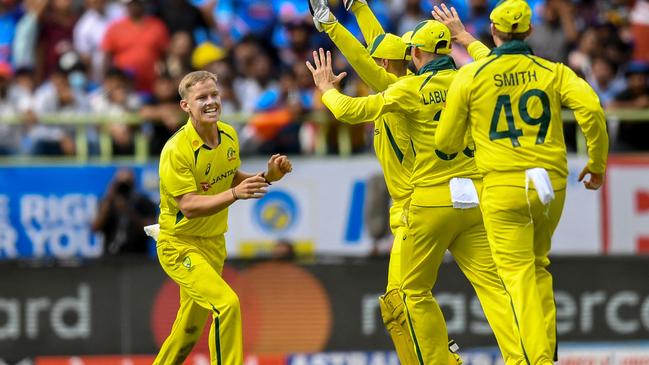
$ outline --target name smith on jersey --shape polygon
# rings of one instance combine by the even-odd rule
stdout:
[[[493,75],[494,83],[496,87],[510,86],[514,86],[523,85],[530,82],[538,81],[537,77],[536,70],[532,71],[521,71],[509,73],[501,73]]]

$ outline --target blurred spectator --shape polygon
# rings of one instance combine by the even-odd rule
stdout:
[[[626,86],[625,81],[618,73],[617,65],[605,57],[601,56],[597,56],[592,61],[592,69],[590,75],[586,75],[586,79],[598,95],[601,103],[605,108],[615,97],[615,96],[624,90]]]
[[[599,48],[597,37],[597,31],[593,28],[587,28],[582,34],[580,39],[579,39],[577,48],[570,53],[568,59],[568,65],[578,74],[582,77],[591,73],[592,59],[596,55]]]
[[[649,1],[645,0],[637,0],[631,11],[630,18],[632,35],[634,44],[633,47],[633,59],[635,60],[649,62]]]
[[[284,67],[291,67],[296,63],[303,63],[308,57],[313,48],[310,41],[314,26],[304,18],[296,18],[286,22],[285,26],[287,38],[287,46],[279,49],[279,55]]]
[[[33,109],[27,111],[30,121],[37,123],[31,127],[28,135],[31,153],[39,155],[71,155],[75,153],[75,147],[73,137],[74,129],[57,124],[57,120],[52,118],[58,118],[77,117],[81,114],[88,111],[86,103],[86,96],[79,90],[72,87],[68,78],[69,74],[65,70],[58,69],[51,74],[47,82],[42,85],[36,90]],[[46,124],[38,123],[39,118],[49,118]],[[31,120],[35,116],[37,120]]]
[[[404,13],[401,15],[398,23],[397,34],[401,35],[409,31],[413,30],[418,23],[424,20],[429,18],[429,15],[425,14],[423,10],[420,5],[420,0],[405,0],[405,6]],[[365,40],[366,44],[370,44],[373,40]],[[465,21],[464,17],[462,21]]]
[[[140,115],[146,122],[150,123],[151,128],[149,144],[149,151],[152,156],[159,156],[165,143],[178,129],[185,121],[186,116],[179,105],[179,97],[177,93],[177,84],[169,75],[162,75],[157,78],[154,87],[153,97],[145,103],[140,110]]]
[[[102,43],[102,48],[106,53],[110,61],[109,64],[121,69],[133,75],[135,80],[135,87],[137,91],[148,93],[152,91],[156,76],[155,71],[156,63],[161,60],[168,46],[169,36],[166,27],[162,21],[156,17],[146,14],[144,0],[119,0],[127,6],[127,16],[116,21],[109,25]]]
[[[239,77],[234,80],[234,89],[238,99],[242,102],[241,111],[245,113],[250,113],[254,111],[260,96],[265,92],[277,86],[276,82],[273,78],[274,73],[273,66],[270,55],[257,43],[243,43],[235,48],[235,64],[240,67]]]
[[[312,110],[314,89],[311,75],[304,63],[295,63],[291,69],[283,72],[278,85],[261,94],[255,108],[256,112],[242,133],[241,144],[242,153],[247,154],[258,152],[263,153],[300,153],[299,133],[300,127],[299,119],[303,119],[306,113]]]
[[[618,27],[611,23],[607,23],[597,28],[598,37],[598,44],[601,51],[601,55],[605,57],[617,66],[622,66],[630,60],[632,46],[622,39],[621,31]]]
[[[10,118],[15,116],[15,108],[12,102],[10,94],[11,90],[11,68],[8,63],[0,63],[0,115],[6,118]],[[20,146],[20,139],[19,126],[5,123],[0,123],[0,155],[6,155],[18,153]]]
[[[533,30],[528,40],[529,44],[538,56],[557,62],[565,62],[567,58],[569,47],[577,41],[578,35],[575,24],[572,4],[567,0],[547,0],[543,10],[543,22],[533,25]]]
[[[140,97],[133,90],[129,79],[123,72],[117,69],[111,69],[107,74],[101,87],[89,95],[90,110],[96,115],[110,118],[110,120],[105,126],[109,132],[112,138],[112,146],[113,154],[120,155],[129,155],[134,153],[134,141],[133,132],[131,126],[125,123],[123,119],[129,113],[133,113],[137,111],[141,105]]]
[[[74,11],[72,0],[50,0],[39,22],[36,64],[36,78],[39,83],[48,78],[51,74],[55,72],[58,66],[59,58],[65,53],[73,50],[73,33],[74,27],[78,18]]]
[[[12,54],[13,62],[16,68],[27,68],[34,69],[36,66],[36,54],[38,35],[38,22],[47,6],[48,0],[25,0],[24,5],[26,12],[16,25],[15,34],[12,50]]]
[[[649,64],[642,62],[634,62],[629,65],[626,71],[628,86],[626,89],[616,96],[614,101],[609,104],[609,108],[620,108],[645,109],[649,108]],[[649,150],[649,145],[646,140],[646,136],[649,135],[649,123],[627,122],[622,122],[619,127],[618,140],[614,149],[623,151],[638,150]]]
[[[290,240],[284,239],[280,239],[271,249],[270,257],[272,261],[288,262],[295,261],[296,257],[295,249],[293,244]]]
[[[389,255],[391,244],[393,239],[390,227],[390,213],[391,199],[382,173],[376,173],[368,178],[366,188],[366,198],[364,212],[366,219],[368,233],[372,240],[372,247],[371,256]]]
[[[198,43],[204,41],[208,38],[210,29],[215,27],[213,12],[216,1],[212,0],[205,3],[200,7],[196,7],[186,0],[156,0],[157,9],[156,14],[166,25],[169,33],[174,34],[180,32],[188,33],[194,42]]]
[[[191,58],[194,45],[190,33],[183,31],[179,31],[172,35],[169,47],[158,73],[161,74],[165,73],[169,75],[173,78],[179,81],[183,76],[192,71],[191,62]]]
[[[14,37],[17,24],[22,15],[23,11],[16,0],[5,0],[0,2],[0,62],[10,63],[12,59],[11,56],[12,44]]]
[[[73,34],[74,48],[80,55],[83,63],[88,71],[89,79],[98,84],[102,81],[104,73],[106,69],[104,65],[105,56],[101,48],[101,44],[109,24],[125,15],[125,9],[123,5],[115,2],[107,2],[107,0],[85,0],[85,11],[75,26]]]
[[[223,40],[227,46],[232,46],[233,42],[238,42],[245,36],[249,34],[259,37],[269,37],[272,33],[276,20],[276,14],[274,10],[272,0],[220,0],[215,8],[217,25],[220,33],[224,36]],[[193,0],[198,4],[203,4],[211,0]]]
[[[148,254],[148,239],[142,227],[154,223],[156,216],[156,207],[150,199],[136,191],[133,171],[122,167],[116,174],[100,204],[97,215],[92,225],[93,231],[102,233],[104,237],[104,246],[105,254],[111,255]]]

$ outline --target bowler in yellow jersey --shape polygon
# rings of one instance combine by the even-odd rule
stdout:
[[[511,330],[521,336],[520,348],[528,364],[552,364],[556,357],[556,316],[551,275],[548,269],[552,235],[559,221],[563,206],[568,172],[561,114],[562,105],[572,109],[587,141],[589,161],[578,178],[591,177],[583,182],[588,189],[598,189],[602,184],[607,160],[608,142],[604,113],[592,88],[567,67],[535,56],[524,40],[531,32],[531,9],[524,0],[500,1],[491,13],[491,30],[496,47],[488,57],[463,67],[451,85],[447,97],[447,101],[435,138],[437,148],[447,154],[459,152],[464,148],[465,135],[468,129],[476,145],[475,160],[483,178],[481,207],[494,260],[515,312],[515,320],[510,323]]]
[[[401,78],[381,93],[363,98],[353,98],[342,94],[333,87],[340,77],[333,74],[330,60],[321,49],[319,55],[314,53],[315,67],[307,63],[314,76],[315,83],[323,93],[322,100],[339,120],[371,121],[390,113],[400,114],[405,122],[404,127],[412,141],[411,149],[415,157],[415,164],[410,180],[413,190],[403,239],[401,245],[400,276],[400,294],[397,298],[406,318],[404,330],[411,333],[415,355],[413,364],[445,364],[448,360],[446,327],[441,311],[431,294],[442,258],[447,248],[452,252],[458,264],[475,289],[507,363],[516,364],[524,361],[518,346],[519,339],[507,324],[497,321],[503,318],[514,318],[508,299],[495,270],[479,210],[476,205],[455,209],[449,184],[453,178],[462,178],[464,183],[480,185],[480,176],[473,161],[473,150],[467,147],[463,153],[455,155],[444,155],[435,149],[434,138],[437,122],[446,97],[446,91],[456,72],[453,60],[446,55],[450,52],[450,32],[442,23],[426,20],[413,31],[411,56],[418,70],[416,75]]]
[[[269,161],[267,172],[253,175],[240,171],[238,138],[233,127],[220,121],[221,103],[216,75],[206,71],[188,73],[179,84],[180,106],[189,116],[188,122],[166,142],[161,154],[159,167],[160,179],[160,231],[157,242],[158,258],[163,269],[180,287],[180,307],[170,334],[163,344],[154,362],[161,365],[182,364],[201,335],[204,324],[211,313],[212,319],[209,336],[210,364],[215,365],[243,365],[242,333],[240,307],[238,297],[221,276],[226,255],[224,234],[227,229],[228,207],[239,199],[257,199],[262,197],[270,183],[279,180],[292,169],[291,163],[286,156],[273,155]]]

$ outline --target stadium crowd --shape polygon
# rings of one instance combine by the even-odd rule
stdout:
[[[90,155],[99,153],[99,133],[109,134],[114,155],[132,155],[135,149],[134,134],[138,129],[147,137],[149,154],[157,157],[165,142],[184,122],[185,117],[178,105],[177,86],[180,78],[192,69],[205,69],[218,74],[222,100],[223,120],[236,125],[240,133],[242,154],[308,153],[313,151],[316,133],[328,132],[329,152],[337,150],[335,134],[338,124],[324,109],[304,62],[314,47],[334,48],[314,29],[306,0],[0,0],[0,155],[73,155],[78,147],[75,133],[85,133]],[[594,87],[604,108],[649,109],[649,0],[529,0],[534,14],[534,30],[529,42],[538,56],[570,65]],[[431,7],[439,1],[421,0],[372,0],[370,5],[387,32],[402,34],[430,15]],[[470,32],[490,46],[489,13],[496,0],[446,0],[447,4],[454,6]],[[645,137],[649,131],[649,123],[609,123],[616,151],[649,150]],[[371,131],[367,126],[353,126],[351,131],[353,150],[357,152],[371,149]],[[366,95],[370,90],[350,71],[342,87],[348,95]],[[352,17],[344,11],[340,0],[331,0],[337,18],[360,38],[360,32]],[[471,61],[466,50],[455,47],[452,55],[460,66]],[[343,57],[335,57],[335,64],[338,70],[350,70]],[[85,128],[79,129],[69,121],[87,122]],[[566,137],[570,138],[573,126],[567,126]],[[133,116],[142,123],[129,123]]]

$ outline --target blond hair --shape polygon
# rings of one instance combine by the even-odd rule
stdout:
[[[213,80],[216,85],[218,81],[216,74],[207,71],[201,70],[192,72],[191,72],[184,76],[180,82],[178,88],[178,92],[182,99],[185,99],[191,87],[200,82],[207,80]]]

